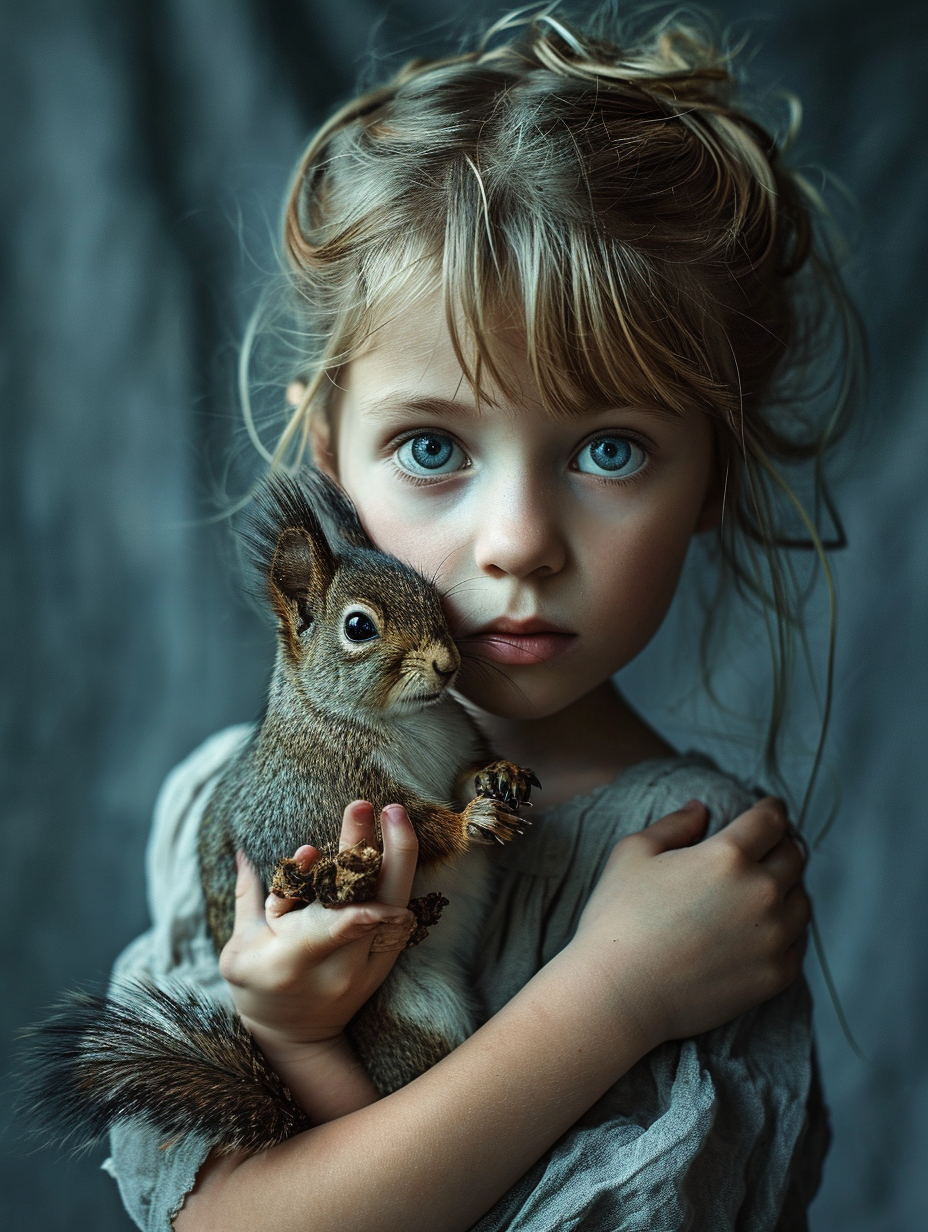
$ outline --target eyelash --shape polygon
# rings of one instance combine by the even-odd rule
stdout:
[[[645,456],[645,464],[626,476],[615,476],[611,477],[606,474],[597,474],[592,471],[582,471],[578,468],[574,469],[574,473],[579,474],[595,483],[601,484],[614,489],[618,483],[623,487],[645,477],[651,467],[654,448],[651,441],[626,428],[618,432],[595,432],[579,445],[574,453],[574,458],[578,457],[588,445],[592,445],[606,436],[619,436],[637,446]]]
[[[468,451],[451,433],[427,428],[420,428],[392,439],[385,448],[395,474],[402,480],[416,487],[432,486],[456,476],[471,468]],[[467,458],[467,465],[454,472],[438,474],[432,477],[414,475],[400,466],[396,459],[398,452],[404,444],[421,436],[427,435],[430,431],[454,441]]]
[[[471,459],[466,449],[457,438],[449,432],[434,428],[419,428],[414,431],[404,432],[402,436],[394,436],[392,440],[387,442],[384,450],[393,469],[393,473],[405,483],[412,484],[414,488],[429,488],[436,484],[454,478],[463,471],[471,471]],[[456,445],[467,459],[467,464],[458,471],[452,471],[427,477],[426,474],[413,474],[403,468],[397,461],[397,454],[408,441],[414,441],[416,436],[425,436],[432,432],[437,436],[445,436]]]
[[[416,487],[433,486],[472,468],[467,449],[450,433],[434,429],[420,428],[392,439],[385,449],[394,472],[400,479]],[[438,435],[446,436],[455,442],[468,459],[467,465],[456,471],[431,477],[413,475],[398,464],[395,457],[403,444],[427,433],[432,430]],[[653,445],[637,433],[626,429],[614,435],[620,435],[638,446],[646,456],[646,463],[631,475],[618,478],[575,470],[593,482],[609,486],[630,484],[645,476],[650,469]],[[573,457],[577,457],[583,449],[608,433],[596,433],[579,445]]]

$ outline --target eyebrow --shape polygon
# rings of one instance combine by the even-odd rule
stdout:
[[[398,413],[412,417],[424,415],[435,415],[454,418],[473,418],[479,415],[479,410],[473,405],[437,396],[424,396],[410,397],[396,391],[378,399],[363,408],[362,414],[366,417],[375,418],[385,413]]]
[[[480,408],[474,404],[452,400],[437,395],[425,396],[407,396],[397,390],[377,399],[362,409],[362,416],[373,418],[389,413],[415,417],[435,415],[447,418],[478,418],[481,414]],[[643,412],[661,419],[673,421],[680,419],[679,412],[655,405],[634,404],[630,405],[611,405],[605,404],[600,407],[590,407],[588,415],[598,417],[617,412]],[[490,408],[496,404],[487,399],[487,404]]]

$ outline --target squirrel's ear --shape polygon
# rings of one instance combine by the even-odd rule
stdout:
[[[361,522],[356,509],[351,499],[341,486],[328,474],[316,466],[305,468],[301,474],[301,481],[317,510],[324,514],[333,525],[338,537],[345,543],[355,548],[371,549],[373,545]]]
[[[320,527],[312,530],[302,527],[285,527],[279,534],[269,573],[269,584],[272,601],[290,645],[295,651],[298,646],[298,637],[311,623],[324,606],[326,592],[334,577],[337,564]]]

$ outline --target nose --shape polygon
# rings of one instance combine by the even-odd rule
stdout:
[[[431,664],[433,672],[445,682],[455,675],[460,665],[460,659],[456,649],[438,644],[431,647]]]
[[[494,577],[511,576],[518,578],[542,577],[557,573],[564,567],[567,557],[567,543],[560,518],[562,513],[555,491],[549,486],[524,475],[488,486],[478,514],[475,547],[475,562],[480,570]]]

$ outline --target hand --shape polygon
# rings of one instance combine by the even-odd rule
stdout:
[[[383,860],[376,898],[367,902],[333,909],[265,894],[253,867],[240,854],[233,934],[220,956],[220,973],[229,982],[239,1014],[270,1059],[290,1049],[337,1039],[350,1019],[386,978],[409,933],[413,915],[407,910],[417,858],[417,837],[402,806],[389,805],[382,812]],[[340,840],[341,849],[364,841],[375,846],[372,805],[358,800],[345,808]],[[299,848],[294,857],[307,870],[320,855],[309,845]],[[394,950],[378,949],[376,944],[392,934],[397,939]]]
[[[804,932],[812,913],[801,879],[805,859],[791,837],[782,802],[766,797],[710,839],[698,843],[709,818],[705,806],[696,801],[618,843],[582,915],[571,949],[615,986],[627,1014],[630,986],[634,992],[636,1018],[651,1046],[668,1039],[687,1037],[718,1026],[785,988],[799,974],[804,948]]]

